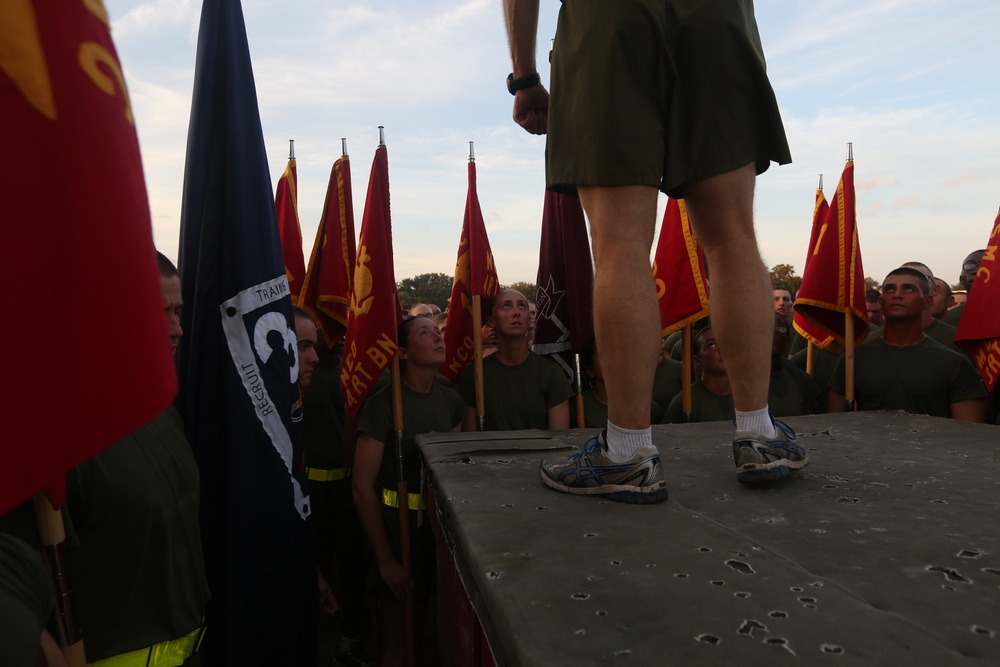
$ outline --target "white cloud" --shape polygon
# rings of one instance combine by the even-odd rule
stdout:
[[[398,277],[453,269],[465,199],[468,140],[475,140],[481,202],[503,282],[535,278],[542,198],[544,140],[527,135],[510,121],[511,99],[502,85],[510,66],[500,7],[494,0],[358,3],[298,0],[294,3],[245,0],[244,8],[273,183],[284,170],[288,138],[296,139],[301,221],[308,255],[320,213],[330,167],[340,152],[340,137],[347,137],[352,161],[356,222],[359,227],[378,124],[386,125]],[[968,250],[982,246],[1000,203],[993,181],[1000,170],[1000,81],[995,66],[1000,56],[994,28],[1000,23],[1000,4],[990,0],[881,0],[848,6],[776,0],[756,3],[758,22],[795,163],[773,168],[758,180],[756,210],[761,244],[769,264],[792,263],[802,269],[817,178],[823,172],[828,197],[840,178],[847,141],[854,141],[860,236],[868,274],[880,276],[906,259],[920,258],[950,281]],[[200,3],[187,0],[140,2],[108,0],[116,41],[134,102],[158,245],[175,253]],[[545,58],[559,3],[542,3],[539,66],[547,79]]]

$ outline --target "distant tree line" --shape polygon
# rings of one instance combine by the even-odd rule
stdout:
[[[770,277],[773,289],[784,289],[788,290],[794,299],[802,283],[802,277],[797,275],[793,266],[789,264],[777,264],[770,269]],[[880,286],[880,282],[871,277],[865,277],[865,286],[866,290],[871,288],[878,289]]]
[[[406,310],[416,303],[436,304],[443,310],[447,308],[452,289],[453,276],[442,273],[425,273],[397,282],[397,290],[401,304]],[[770,278],[774,289],[787,289],[794,297],[801,286],[802,277],[797,275],[793,266],[789,264],[777,264],[770,269]],[[520,291],[531,301],[535,301],[537,286],[533,283],[520,281],[500,286]],[[865,277],[866,288],[878,288],[881,283],[870,277]]]
[[[443,310],[447,308],[453,285],[453,276],[442,273],[427,273],[404,279],[397,283],[397,292],[402,306],[405,310],[417,303],[435,304]],[[536,284],[520,281],[507,285],[501,285],[502,289],[510,288],[520,291],[530,300],[534,301],[537,289]]]

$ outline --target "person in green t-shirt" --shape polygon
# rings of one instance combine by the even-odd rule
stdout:
[[[43,565],[42,559],[29,545],[13,536],[0,533],[0,665],[7,667],[36,667],[40,665],[58,667],[67,665],[55,641],[46,628],[51,618],[55,602],[55,591],[50,574]]]
[[[204,611],[210,595],[203,560],[199,514],[200,474],[178,411],[171,405],[160,415],[77,467],[68,474],[66,506],[80,545],[70,551],[69,562],[88,664],[108,658],[144,660],[170,646],[181,645],[182,660],[195,651],[203,627]],[[182,306],[180,276],[170,260],[158,252],[166,326],[174,349],[183,335],[178,314]]]
[[[857,408],[861,410],[903,410],[907,412],[979,422],[984,421],[986,392],[978,373],[966,357],[950,350],[927,336],[922,325],[924,314],[932,305],[929,280],[919,270],[902,267],[890,272],[883,283],[880,300],[886,324],[879,338],[861,345],[855,352],[855,393]],[[845,362],[841,357],[831,378],[828,405],[828,412],[841,412],[846,409]]]
[[[969,254],[963,261],[958,282],[966,291],[967,295],[971,293],[972,288],[977,276],[979,266],[985,254],[985,249],[980,249]],[[946,317],[947,323],[957,328],[966,303],[963,303],[958,306],[948,311]]]
[[[683,405],[683,393],[676,395],[667,407],[663,423],[687,423],[718,421],[733,421],[735,413],[730,384],[723,359],[717,344],[712,327],[708,326],[696,333],[692,342],[694,366],[700,370],[700,378],[691,384],[691,414],[685,417]]]
[[[592,343],[581,356],[581,361],[585,372],[589,378],[590,386],[582,392],[585,428],[605,428],[607,421],[607,394],[599,355],[595,347]],[[663,408],[654,400],[651,404],[651,423],[659,423],[663,415]]]
[[[776,417],[795,416],[812,413],[819,394],[818,386],[809,375],[795,366],[787,357],[786,352],[788,348],[789,334],[791,328],[783,315],[776,311],[774,315],[774,329],[772,343],[770,377],[768,396],[768,401],[772,414]]]
[[[494,300],[489,324],[495,330],[497,351],[483,360],[483,379],[485,402],[484,429],[489,430],[547,429],[553,430],[568,429],[570,425],[569,400],[574,393],[559,365],[531,351],[528,345],[527,334],[530,323],[529,302],[519,291],[507,289],[500,292]],[[467,406],[463,429],[467,431],[477,431],[476,399],[473,368],[471,364],[463,370],[456,381],[455,387]]]
[[[402,430],[402,465],[407,486],[407,498],[398,497],[398,472],[392,386],[386,387],[369,397],[358,416],[353,487],[355,504],[374,559],[373,575],[378,601],[379,628],[383,644],[382,665],[403,665],[405,656],[404,603],[413,602],[419,653],[434,665],[436,627],[434,623],[434,543],[428,522],[417,520],[422,501],[420,494],[420,455],[415,443],[418,434],[459,430],[464,413],[462,401],[454,391],[435,382],[435,371],[445,360],[444,339],[431,319],[424,317],[407,317],[399,326],[397,332],[401,370]],[[409,571],[403,565],[399,538],[400,502],[408,503],[411,552]]]

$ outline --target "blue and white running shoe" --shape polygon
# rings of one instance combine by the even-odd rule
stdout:
[[[776,434],[774,438],[768,439],[756,432],[748,431],[736,431],[733,438],[733,452],[736,468],[737,478],[740,483],[749,484],[779,479],[789,476],[793,470],[804,468],[809,462],[809,454],[796,440],[794,429],[774,418]]]
[[[637,504],[651,504],[663,501],[669,497],[661,466],[658,450],[654,448],[642,448],[628,461],[619,463],[608,458],[605,442],[606,431],[586,442],[582,450],[566,458],[542,460],[539,468],[540,478],[549,487],[562,492],[579,495],[602,495],[613,501]]]

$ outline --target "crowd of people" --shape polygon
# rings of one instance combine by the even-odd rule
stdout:
[[[811,374],[802,370],[809,356],[793,326],[794,295],[776,289],[773,312],[765,306],[770,283],[757,248],[753,217],[754,179],[774,162],[785,165],[791,158],[751,6],[745,3],[563,3],[552,61],[551,99],[535,67],[538,2],[504,0],[504,15],[513,59],[506,87],[514,97],[513,119],[531,134],[547,134],[546,187],[576,190],[589,220],[595,265],[594,302],[596,347],[583,356],[589,386],[583,398],[585,424],[602,430],[576,455],[542,459],[538,476],[556,491],[640,504],[660,503],[669,497],[651,423],[722,420],[734,423],[733,454],[738,482],[752,484],[781,479],[809,464],[809,454],[779,417],[848,409],[848,395],[859,410],[898,410],[979,422],[997,419],[975,367],[952,343],[962,305],[949,310],[948,285],[914,262],[890,272],[869,300],[870,320],[879,325],[856,351],[853,387],[847,387],[841,347],[835,340],[814,353]],[[355,420],[345,409],[338,371],[342,350],[326,348],[309,313],[295,311],[306,466],[316,534],[318,609],[321,642],[333,639],[320,655],[326,665],[403,664],[408,645],[403,619],[413,610],[417,664],[436,665],[434,545],[423,511],[416,436],[424,432],[479,429],[475,381],[469,368],[450,386],[436,371],[444,361],[447,315],[430,304],[417,304],[397,329],[401,375],[403,480],[397,463],[392,388],[386,385],[371,394]],[[91,459],[70,477],[66,508],[77,542],[71,561],[89,663],[98,667],[197,665],[208,596],[198,528],[198,471],[178,413],[171,406],[160,417]],[[573,386],[557,365],[532,352],[533,305],[518,291],[504,290],[490,304],[483,369],[485,429],[566,429],[573,423]],[[702,244],[712,281],[711,321],[698,326],[692,352],[697,373],[690,407],[683,400],[676,339],[660,338],[656,295],[648,264],[660,191],[684,198],[694,231]],[[46,628],[54,596],[30,550],[39,543],[22,507],[0,518],[0,664],[60,664]],[[180,285],[176,269],[161,255],[160,273],[168,331],[179,340]],[[971,292],[982,250],[963,261],[961,284]],[[407,526],[412,550],[408,568],[402,554],[400,526]],[[378,618],[365,642],[368,613]]]
[[[371,665],[373,651],[385,665],[404,664],[404,603],[414,605],[418,651],[424,665],[436,663],[433,537],[424,519],[417,434],[479,429],[473,364],[452,383],[437,371],[445,361],[444,331],[448,312],[435,304],[416,303],[408,310],[398,328],[403,414],[403,453],[407,498],[399,498],[391,386],[384,376],[354,420],[348,415],[340,385],[341,346],[327,347],[308,311],[294,307],[306,466],[316,535],[319,637],[324,664]],[[198,532],[197,469],[176,410],[171,406],[158,418],[84,464],[70,476],[67,510],[79,548],[72,550],[81,624],[87,629],[87,661],[102,667],[122,655],[175,649],[194,665],[208,593]],[[888,273],[879,288],[867,292],[870,334],[856,349],[853,392],[845,386],[844,344],[832,338],[813,350],[809,373],[807,341],[794,327],[794,299],[787,289],[774,289],[768,403],[774,417],[845,411],[851,394],[857,410],[895,410],[979,422],[997,420],[997,413],[971,360],[953,341],[962,306],[949,297],[950,287],[922,263],[909,262]],[[489,304],[483,330],[483,427],[487,430],[566,429],[575,424],[604,429],[609,414],[601,353],[592,345],[582,356],[582,402],[573,402],[575,378],[567,378],[559,365],[532,351],[536,310],[523,293],[505,288]],[[683,397],[680,331],[665,338],[653,369],[653,394],[648,409],[651,423],[732,422],[735,411],[730,378],[710,317],[695,324],[691,347],[694,375],[687,406]],[[18,635],[36,651],[52,643],[44,629],[51,607],[51,587],[24,583],[44,580],[36,561],[27,577],[10,578],[2,565],[25,567],[25,543],[38,545],[22,506],[0,520],[0,588],[16,580],[22,595],[16,616],[23,624],[27,608],[38,632]],[[174,347],[180,339],[180,278],[169,259],[158,256],[167,328]],[[409,507],[412,550],[408,569],[401,562],[399,502]],[[964,260],[959,282],[967,294],[973,290],[981,250]]]

